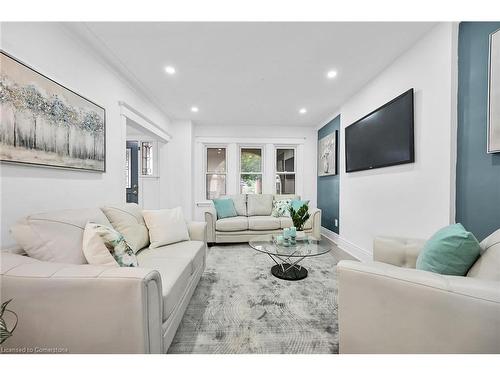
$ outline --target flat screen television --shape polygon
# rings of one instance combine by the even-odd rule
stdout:
[[[346,160],[346,172],[352,172],[414,162],[414,123],[413,88],[399,96],[345,128]]]

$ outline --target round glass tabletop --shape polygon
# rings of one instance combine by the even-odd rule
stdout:
[[[325,241],[321,241],[307,235],[297,236],[296,240],[296,244],[287,246],[277,243],[277,235],[263,235],[250,239],[249,244],[253,249],[271,255],[287,257],[310,257],[325,254],[331,250],[331,246]]]

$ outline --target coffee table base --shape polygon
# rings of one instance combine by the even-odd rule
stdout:
[[[271,273],[276,277],[280,279],[292,281],[301,280],[307,277],[308,273],[307,269],[301,266],[294,266],[288,263],[284,263],[280,264],[277,264],[271,268]]]

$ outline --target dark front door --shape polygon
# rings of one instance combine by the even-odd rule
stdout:
[[[137,141],[127,141],[126,144],[127,151],[128,174],[128,178],[126,192],[126,202],[131,203],[138,203],[138,193],[139,189],[138,182],[138,153],[139,149]]]

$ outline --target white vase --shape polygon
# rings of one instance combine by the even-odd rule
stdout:
[[[329,163],[327,158],[324,158],[323,165],[323,171],[324,173],[328,173],[329,169]]]

